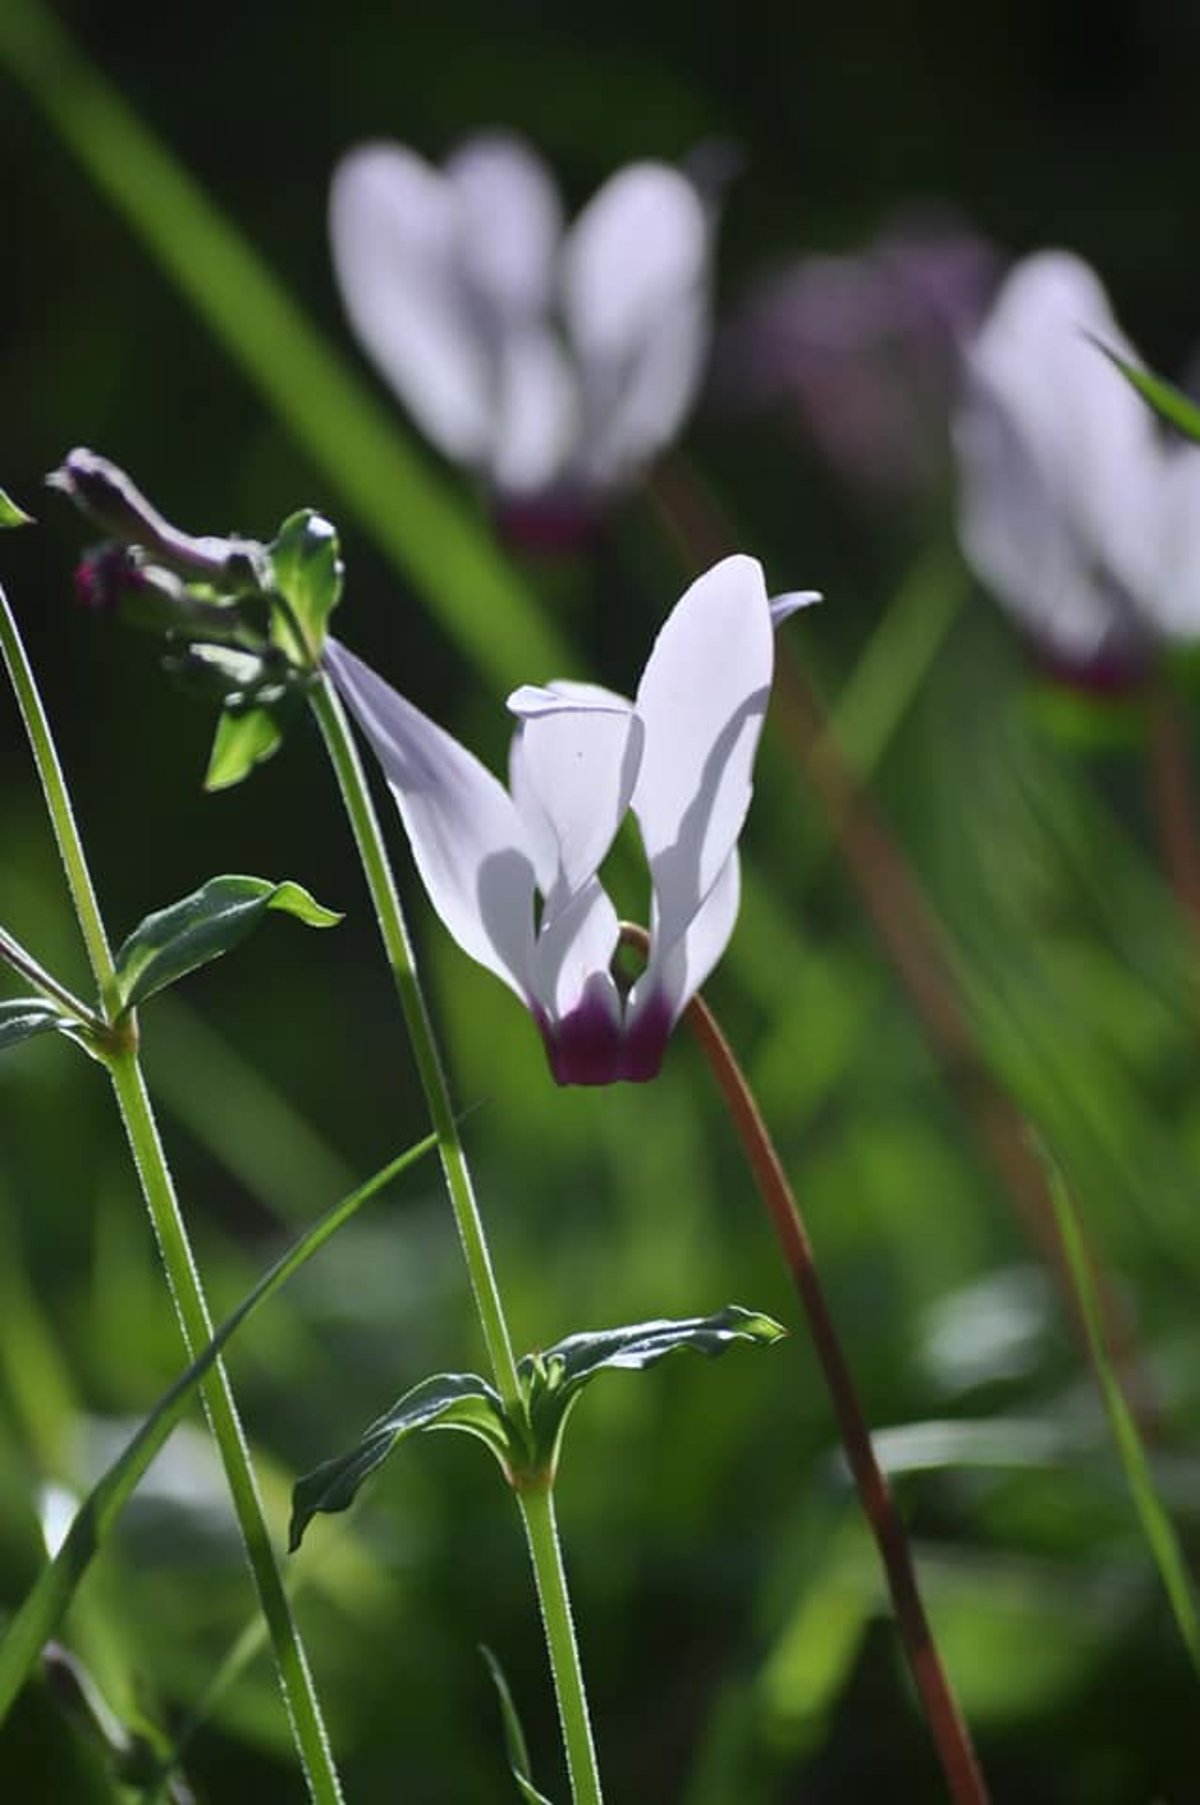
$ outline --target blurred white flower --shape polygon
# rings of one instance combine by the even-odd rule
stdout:
[[[753,761],[773,676],[773,626],[816,597],[797,593],[768,600],[760,565],[749,557],[733,555],[702,575],[678,602],[655,641],[633,701],[593,685],[565,682],[519,688],[508,701],[519,722],[512,742],[508,791],[477,759],[342,646],[328,641],[326,664],[383,766],[430,900],[461,947],[514,990],[534,1015],[558,1083],[598,1084],[655,1077],[672,1029],[733,933],[739,902],[737,840],[749,805]],[[624,996],[611,970],[619,939],[618,915],[597,874],[628,811],[637,816],[651,877],[651,941],[647,967]]]
[[[1116,322],[1103,289],[1090,267],[1066,251],[1043,251],[1016,265],[967,355],[965,393],[954,431],[960,470],[959,532],[965,554],[982,581],[1014,615],[1043,659],[1055,672],[1105,687],[1137,679],[1159,643],[1200,635],[1200,449],[1175,442],[1099,346],[1106,346],[1127,361],[1140,362]]]
[[[670,165],[648,161],[630,165],[608,180],[567,231],[554,178],[529,148],[510,134],[471,138],[438,170],[398,143],[371,143],[350,152],[335,170],[329,203],[333,261],[347,315],[366,350],[431,441],[447,456],[479,472],[503,503],[587,503],[633,478],[678,432],[695,396],[709,346],[713,213],[696,184]]]

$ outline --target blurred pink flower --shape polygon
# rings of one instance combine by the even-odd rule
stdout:
[[[715,361],[714,396],[731,408],[782,408],[791,412],[841,478],[876,497],[906,500],[943,477],[948,459],[948,417],[956,389],[961,348],[977,324],[999,277],[1000,258],[993,246],[949,215],[929,214],[899,221],[861,251],[839,255],[809,255],[761,281],[719,336]]]
[[[567,231],[553,176],[531,150],[513,135],[491,134],[470,139],[439,170],[400,144],[370,143],[349,153],[335,171],[329,204],[334,268],[348,317],[366,351],[432,443],[448,457],[479,473],[505,510],[556,537],[594,509],[597,499],[628,482],[678,433],[700,383],[709,341],[713,216],[698,187],[676,168],[650,161],[630,165],[606,182]]]

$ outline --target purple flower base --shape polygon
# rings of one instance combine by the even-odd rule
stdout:
[[[657,996],[639,1011],[636,1021],[629,1027],[614,1018],[602,999],[588,999],[557,1024],[538,1012],[535,1017],[543,1038],[552,1075],[559,1085],[605,1085],[621,1081],[647,1082],[658,1076],[673,1025],[669,1009]]]

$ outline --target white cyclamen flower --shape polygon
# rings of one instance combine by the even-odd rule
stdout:
[[[1026,258],[1012,270],[967,357],[965,391],[954,432],[961,473],[959,530],[964,552],[983,581],[1010,610],[1053,664],[1098,679],[1136,672],[1156,640],[1195,636],[1200,623],[1200,475],[1200,452],[1168,443],[1152,412],[1098,346],[1136,363],[1137,356],[1118,326],[1100,282],[1085,262],[1066,252],[1046,251]]]
[[[432,442],[446,455],[477,470],[502,497],[590,496],[631,477],[676,435],[698,389],[708,345],[713,228],[710,210],[695,185],[672,166],[648,161],[627,166],[603,186],[568,231],[550,172],[519,139],[496,133],[471,139],[439,170],[400,144],[372,143],[350,152],[337,167],[331,188],[330,225],[334,265],[347,314],[364,347]]]
[[[738,555],[717,564],[690,587],[659,631],[633,701],[595,686],[570,682],[518,688],[508,701],[519,722],[512,742],[508,791],[477,759],[337,642],[327,644],[327,667],[381,761],[430,899],[460,947],[510,986],[531,1011],[543,1036],[553,1074],[560,1083],[595,1084],[656,1076],[673,1026],[720,956],[732,932],[740,899],[737,841],[750,800],[752,765],[773,676],[773,626],[815,596],[797,593],[769,601],[758,562]],[[636,815],[649,865],[651,946],[646,968],[625,996],[610,971],[620,935],[616,911],[596,875],[628,810]]]

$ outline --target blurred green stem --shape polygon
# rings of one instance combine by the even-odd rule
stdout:
[[[283,1587],[234,1398],[223,1366],[218,1363],[202,1394],[220,1451],[264,1617],[268,1623],[297,1748],[313,1798],[320,1805],[341,1805],[341,1790],[304,1651]],[[132,1032],[123,1046],[106,1051],[105,1058],[152,1221],[185,1345],[191,1358],[212,1338],[211,1319],[139,1064],[132,1016],[128,1018]],[[114,1022],[119,1007],[113,959],[49,723],[11,608],[0,588],[0,649],[18,700],[107,1022]]]
[[[446,1182],[497,1387],[509,1409],[522,1419],[525,1407],[505,1313],[448,1088],[448,1084],[419,980],[400,900],[365,775],[340,702],[328,679],[322,675],[311,690],[311,704],[325,741],[351,825],[405,1020],[441,1155]],[[576,1805],[599,1805],[601,1791],[577,1643],[574,1635],[565,1572],[550,1489],[518,1493],[530,1549]]]
[[[598,1765],[556,1520],[552,1482],[540,1487],[519,1490],[518,1496],[538,1592],[553,1672],[573,1795],[576,1805],[603,1805]]]

